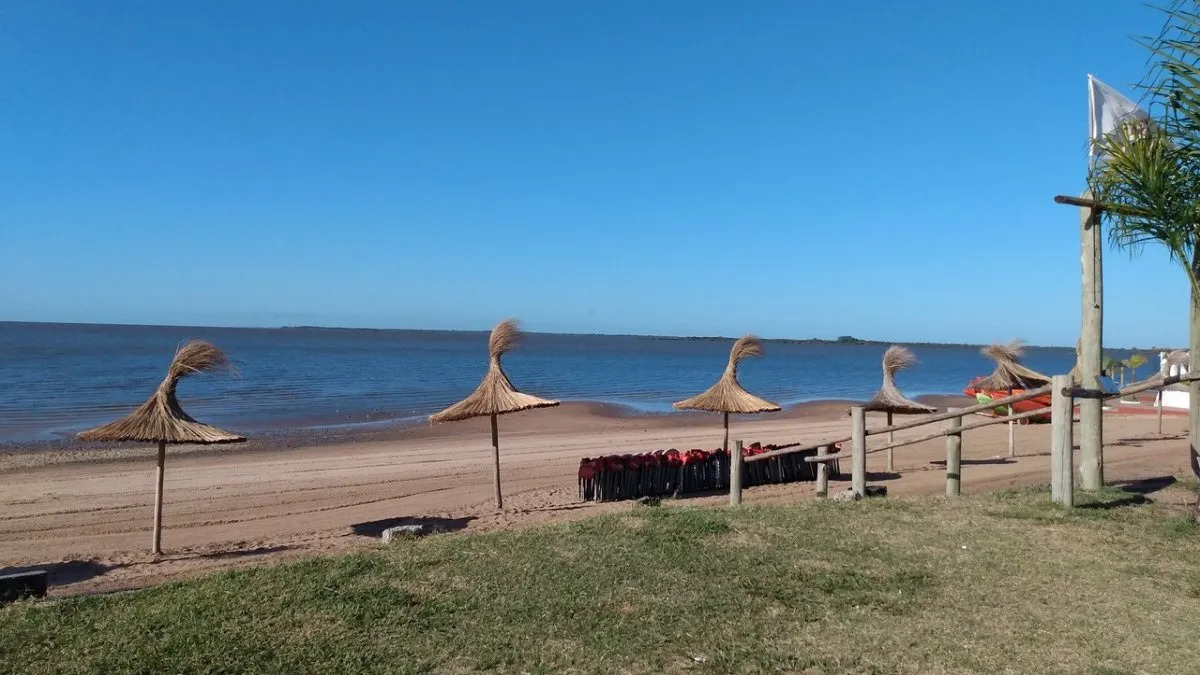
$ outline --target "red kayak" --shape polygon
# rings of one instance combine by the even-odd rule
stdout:
[[[978,389],[974,384],[985,378],[976,378],[964,390],[964,394],[975,398],[978,403],[982,404],[1025,393],[1025,389],[1016,389],[1000,391]],[[1051,395],[1048,393],[1037,397],[1012,404],[1012,414],[1016,414],[1049,408],[1051,404]],[[1010,406],[1002,405],[984,413],[996,416],[1008,416]],[[1050,422],[1050,414],[1048,410],[1045,414],[1036,416],[1028,420],[1032,422]]]

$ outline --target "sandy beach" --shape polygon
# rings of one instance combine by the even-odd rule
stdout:
[[[629,503],[589,504],[578,501],[576,473],[580,457],[668,448],[714,447],[721,442],[720,417],[706,414],[630,415],[612,406],[575,403],[502,417],[502,465],[506,510],[497,514],[492,501],[487,419],[409,429],[327,433],[315,438],[290,437],[215,448],[173,448],[167,462],[163,558],[155,562],[148,551],[153,494],[153,447],[109,449],[43,449],[0,453],[0,570],[52,565],[53,596],[133,588],[229,567],[378,545],[377,533],[390,524],[412,520],[470,532],[564,520],[631,507]],[[1110,482],[1165,477],[1187,472],[1186,417],[1168,416],[1160,439],[1153,415],[1111,415],[1105,419],[1107,478]],[[1019,426],[1016,431],[1017,459],[1006,459],[1007,428],[999,425],[967,433],[964,438],[963,491],[980,492],[1049,481],[1049,425]],[[799,404],[780,413],[732,420],[731,438],[768,443],[815,441],[845,436],[849,429],[846,401]],[[886,474],[884,454],[868,456],[869,480],[897,496],[942,493],[944,445],[939,439],[896,450],[896,474]],[[789,503],[813,498],[812,483],[750,488],[745,503]],[[720,504],[723,495],[688,498],[686,504]],[[920,428],[899,435],[923,436],[930,429]],[[830,489],[849,484],[845,474]],[[870,418],[869,427],[883,426],[882,419]]]

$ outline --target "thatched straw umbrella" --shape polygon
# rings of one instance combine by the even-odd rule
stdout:
[[[245,438],[196,421],[181,408],[176,396],[176,388],[179,380],[190,374],[229,367],[226,355],[214,346],[204,341],[191,341],[178,348],[165,377],[151,397],[137,409],[125,418],[78,434],[78,439],[90,441],[129,441],[158,443],[156,484],[152,550],[155,555],[161,555],[161,532],[165,451],[167,444],[208,444],[238,442]]]
[[[482,416],[490,416],[494,464],[495,495],[497,508],[503,509],[500,474],[497,415],[530,409],[557,406],[560,402],[540,398],[517,391],[504,372],[500,360],[502,355],[516,346],[520,336],[518,324],[515,320],[504,320],[492,330],[489,341],[490,362],[487,372],[476,389],[463,400],[430,417],[430,422],[442,422],[457,421]]]
[[[747,335],[734,342],[727,365],[720,379],[710,388],[694,397],[674,403],[676,409],[689,409],[723,413],[724,421],[724,434],[723,449],[728,453],[729,429],[729,414],[752,414],[782,410],[779,405],[748,393],[737,380],[737,370],[739,362],[746,357],[762,357],[763,351],[759,339],[752,335]]]
[[[989,376],[972,383],[976,391],[1006,391],[1011,395],[1017,389],[1032,389],[1050,384],[1051,378],[1022,365],[1019,360],[1024,354],[1022,343],[1018,340],[1014,340],[1007,345],[995,344],[982,348],[980,352],[997,362],[996,370]],[[1014,422],[1010,419],[1008,423],[1008,457],[1016,457]],[[1082,342],[1077,345],[1077,360],[1071,374],[1072,379],[1078,380],[1079,357]],[[1013,403],[1007,406],[1008,417],[1013,415],[1017,412]],[[998,415],[1003,407],[994,409]]]
[[[1166,376],[1170,376],[1170,369],[1174,366],[1178,366],[1182,369],[1186,369],[1190,362],[1190,352],[1187,350],[1173,350],[1167,354],[1165,359],[1166,363]],[[1163,370],[1160,365],[1160,374]]]
[[[894,414],[927,414],[937,411],[934,407],[919,403],[903,396],[895,385],[894,378],[896,372],[909,368],[916,363],[916,358],[909,349],[894,345],[886,350],[882,362],[883,380],[881,388],[876,394],[864,407],[866,411],[886,412],[887,426],[892,426]],[[887,452],[887,471],[894,471],[894,461],[893,450],[889,448]],[[888,431],[888,445],[894,443],[894,433]]]
[[[1050,383],[1051,378],[1026,367],[1020,363],[1020,358],[1024,356],[1024,350],[1020,341],[1015,340],[1006,345],[1000,344],[990,345],[981,349],[982,353],[995,361],[997,365],[996,370],[991,375],[974,383],[975,389],[996,391],[1022,389],[1033,389]]]

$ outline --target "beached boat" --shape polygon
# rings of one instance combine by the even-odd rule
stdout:
[[[1007,345],[991,345],[982,349],[982,353],[995,361],[997,365],[996,369],[990,376],[974,378],[964,390],[965,394],[975,398],[978,403],[984,404],[1037,389],[1050,383],[1050,378],[1024,366],[1018,361],[1024,352],[1019,342],[1013,342]],[[1004,416],[1046,409],[1051,405],[1051,394],[1047,394],[1013,404],[998,406],[984,414]],[[1050,422],[1050,414],[1048,409],[1045,414],[1029,418],[1029,422]]]
[[[1051,404],[1051,394],[1047,394],[1019,402],[1011,405],[1000,405],[985,413],[995,416],[1006,416],[1048,408]],[[974,380],[964,389],[965,395],[975,398],[978,404],[985,404],[1008,397],[1025,393],[1027,390],[1023,388],[1015,388],[1011,390],[987,390],[979,387],[978,383],[986,379],[981,377]],[[1050,422],[1050,415],[1048,411],[1047,413],[1029,419],[1033,422]]]

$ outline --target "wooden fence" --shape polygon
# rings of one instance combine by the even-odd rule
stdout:
[[[1010,424],[1009,455],[1014,455],[1012,423],[1050,413],[1052,434],[1051,453],[1051,482],[1053,500],[1069,506],[1073,504],[1073,478],[1072,459],[1075,398],[1110,399],[1151,390],[1158,390],[1157,413],[1160,436],[1162,431],[1162,390],[1171,385],[1200,380],[1200,375],[1173,376],[1126,387],[1114,393],[1072,387],[1070,376],[1062,375],[1053,377],[1051,384],[986,403],[963,408],[952,408],[943,413],[926,415],[914,420],[875,429],[866,428],[866,410],[862,407],[850,407],[851,436],[816,443],[794,443],[774,451],[743,458],[741,441],[736,442],[733,449],[730,488],[730,504],[741,504],[741,462],[756,462],[787,454],[817,449],[817,454],[804,460],[818,463],[816,492],[823,497],[828,493],[828,461],[848,458],[852,459],[851,488],[860,495],[866,495],[866,455],[946,437],[946,494],[958,496],[961,490],[961,466],[962,434],[967,431],[1004,423]],[[898,441],[894,440],[894,433],[939,422],[947,423],[940,431]],[[1013,414],[1011,405],[1047,395],[1051,394],[1051,407]],[[1010,414],[964,424],[963,417],[993,410],[1009,405]],[[888,444],[867,450],[867,437],[888,434]],[[828,455],[826,448],[851,442],[851,450]]]

